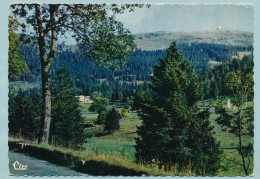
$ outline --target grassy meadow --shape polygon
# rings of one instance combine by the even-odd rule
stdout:
[[[103,130],[101,126],[94,124],[97,117],[97,113],[90,112],[88,109],[91,104],[85,104],[80,104],[80,108],[87,124],[91,124],[95,127],[86,128],[85,131],[89,133],[96,133],[90,138],[86,139],[86,142],[84,146],[86,151],[90,151],[97,154],[105,155],[109,155],[110,157],[121,158],[125,160],[134,161],[135,159],[135,150],[134,148],[135,142],[134,138],[137,137],[136,131],[137,127],[141,125],[141,121],[135,111],[129,111],[129,115],[124,117],[120,121],[120,130],[113,133],[109,135],[99,135]],[[214,135],[219,142],[222,148],[224,148],[224,152],[222,156],[222,161],[221,163],[222,167],[219,171],[218,176],[226,176],[245,175],[244,172],[243,167],[234,163],[234,161],[241,162],[241,157],[238,153],[236,149],[231,149],[238,146],[239,139],[233,135],[226,132],[221,131],[221,127],[217,124],[215,120],[218,116],[217,114],[211,112],[210,119],[211,123],[214,127]],[[120,103],[110,103],[109,108],[116,107],[120,113],[124,105]],[[251,142],[251,139],[244,139],[244,142]],[[250,173],[253,173],[252,167]],[[249,105],[253,105],[252,101]],[[215,104],[213,100],[213,105]]]
[[[98,137],[92,137],[87,139],[84,147],[88,150],[102,154],[107,154],[117,156],[121,156],[133,160],[135,159],[135,150],[134,148],[135,142],[134,138],[137,137],[136,131],[137,127],[141,125],[141,121],[138,117],[137,113],[130,111],[128,116],[123,117],[120,121],[120,130],[115,132],[110,135],[102,135]],[[94,124],[97,118],[97,113],[90,112],[88,109],[91,104],[83,103],[79,105],[82,113],[86,120],[86,123]],[[93,132],[97,134],[102,133],[101,125],[93,125],[96,127],[86,128],[84,131],[88,133]],[[109,108],[116,107],[120,113],[124,105],[120,103],[110,104]]]

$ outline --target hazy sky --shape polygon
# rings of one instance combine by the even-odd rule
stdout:
[[[149,8],[144,7],[139,9],[138,8],[133,12],[129,12],[116,16],[118,20],[123,22],[126,28],[127,28],[133,33],[149,32],[160,31],[169,31],[173,32],[186,31],[199,31],[216,30],[219,25],[223,30],[233,30],[246,31],[253,32],[253,6],[249,5],[178,5],[153,5]]]

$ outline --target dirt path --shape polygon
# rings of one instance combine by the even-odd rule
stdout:
[[[22,153],[18,153],[13,151],[9,151],[9,171],[10,175],[16,175],[43,176],[86,176],[87,174],[80,173],[65,167],[59,166],[43,160],[26,155]],[[19,168],[19,164],[21,163],[23,165],[27,165],[27,169],[25,170],[15,170],[13,164],[16,162],[16,168]],[[18,163],[16,161],[20,162]]]

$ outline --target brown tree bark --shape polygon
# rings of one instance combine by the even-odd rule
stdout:
[[[59,5],[50,5],[50,19],[51,39],[51,43],[49,55],[47,55],[47,49],[45,41],[46,34],[49,32],[43,29],[41,16],[40,5],[38,4],[35,5],[35,10],[37,22],[38,34],[38,43],[40,51],[41,65],[42,88],[43,102],[42,126],[41,133],[39,137],[39,143],[43,143],[48,144],[50,128],[51,120],[51,100],[50,79],[50,71],[51,63],[54,57],[56,49],[57,33],[55,25],[55,16],[58,6]]]

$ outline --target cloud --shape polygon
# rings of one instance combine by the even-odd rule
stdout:
[[[122,21],[126,27],[133,33],[149,32],[160,31],[199,31],[214,30],[220,25],[224,30],[228,30],[253,31],[253,6],[251,5],[195,5],[176,5],[153,5],[149,8],[144,7],[142,8],[138,8],[133,12],[129,12],[116,16],[117,20]]]

